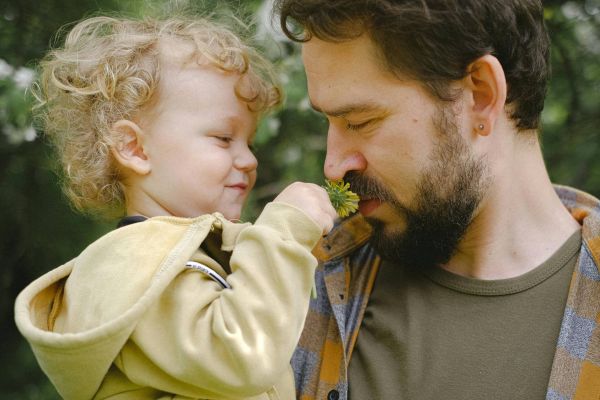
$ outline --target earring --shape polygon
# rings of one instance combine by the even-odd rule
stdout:
[[[479,130],[484,130],[484,124],[479,124],[478,127]]]

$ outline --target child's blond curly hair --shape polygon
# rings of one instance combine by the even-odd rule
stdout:
[[[56,148],[64,171],[63,189],[77,210],[105,217],[122,215],[124,208],[124,191],[118,170],[110,150],[116,139],[111,135],[111,126],[120,119],[134,119],[142,107],[149,105],[158,87],[160,72],[159,41],[166,39],[175,39],[194,45],[196,51],[194,56],[220,69],[245,76],[244,91],[249,81],[252,96],[244,95],[236,88],[236,95],[248,104],[249,108],[260,115],[281,103],[281,92],[270,63],[244,42],[228,26],[203,18],[133,19],[106,17],[92,17],[76,24],[66,38],[64,46],[50,51],[40,64],[40,78],[33,91],[39,103],[36,108],[44,131]]]

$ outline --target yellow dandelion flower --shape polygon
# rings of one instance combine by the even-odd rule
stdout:
[[[334,181],[326,180],[326,186],[324,187],[328,194],[332,204],[338,214],[342,218],[346,217],[357,211],[359,199],[358,195],[349,190],[350,184],[340,180]]]

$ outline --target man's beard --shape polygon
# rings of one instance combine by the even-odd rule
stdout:
[[[386,226],[381,220],[371,217],[365,218],[373,227],[372,244],[383,258],[403,265],[421,268],[442,265],[448,262],[455,253],[459,243],[473,219],[474,214],[486,191],[489,181],[487,174],[487,166],[483,159],[476,160],[460,134],[450,107],[438,110],[434,120],[439,140],[432,154],[430,166],[423,171],[417,183],[415,195],[411,204],[402,204],[393,193],[373,178],[353,172],[346,173],[345,179],[355,193],[366,199],[377,199],[390,205],[404,220],[406,224],[405,229],[401,231]]]

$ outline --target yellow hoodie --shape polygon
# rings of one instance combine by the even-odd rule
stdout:
[[[76,258],[37,279],[18,296],[15,306],[15,317],[18,328],[29,342],[40,365],[64,399],[295,399],[293,376],[289,362],[303,327],[317,262],[310,252],[321,236],[320,227],[300,210],[283,203],[269,203],[254,225],[231,223],[218,213],[195,218],[157,217],[112,231],[89,246]],[[222,251],[231,253],[229,274],[199,247],[211,231],[221,232]],[[230,288],[224,288],[208,276],[185,267],[190,260],[207,266],[225,278]]]

